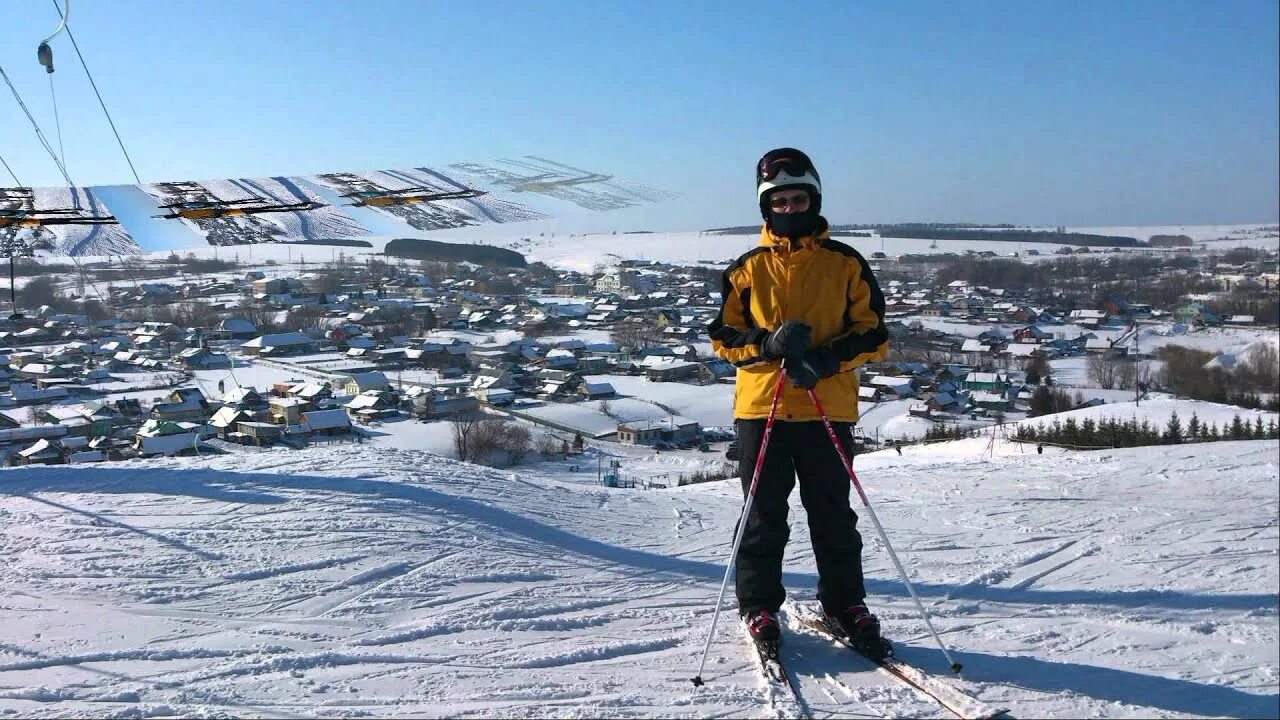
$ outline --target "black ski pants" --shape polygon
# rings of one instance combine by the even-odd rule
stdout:
[[[740,613],[762,609],[776,612],[786,598],[782,575],[784,548],[789,538],[788,499],[798,476],[802,503],[805,509],[819,578],[817,596],[824,609],[832,615],[862,601],[865,596],[861,559],[862,541],[856,528],[857,518],[850,505],[851,481],[821,421],[778,421],[774,425],[756,493],[736,560],[736,591]],[[766,420],[736,420],[740,457],[740,476],[744,494],[748,493],[765,429]],[[848,453],[852,448],[851,423],[833,422],[833,427]]]

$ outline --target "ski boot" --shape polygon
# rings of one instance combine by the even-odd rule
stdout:
[[[885,660],[893,655],[892,644],[881,636],[879,622],[875,615],[871,614],[864,604],[856,604],[837,614],[831,618],[836,626],[859,652],[874,660]]]
[[[744,619],[748,632],[763,656],[770,658],[777,658],[781,643],[781,632],[779,622],[776,614],[767,610],[755,610],[747,614]]]

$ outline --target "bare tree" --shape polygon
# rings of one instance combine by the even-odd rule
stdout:
[[[480,463],[490,460],[495,451],[504,449],[504,436],[508,429],[508,422],[502,417],[483,417],[478,421],[472,433],[468,446],[470,457],[466,458],[469,462]]]
[[[1089,379],[1103,389],[1113,389],[1117,379],[1117,363],[1106,358],[1101,354],[1092,354],[1088,357],[1087,370]]]
[[[43,421],[43,416],[50,408],[50,406],[46,404],[36,404],[38,405],[33,405],[28,408],[28,415],[29,419],[32,424],[41,424]]]
[[[301,331],[325,329],[325,313],[319,306],[305,306],[291,311],[286,316],[285,323],[286,329]]]
[[[514,464],[519,464],[529,453],[532,448],[532,439],[529,429],[521,425],[513,424],[506,431],[503,437],[505,449],[508,453],[510,461]]]
[[[1116,362],[1116,385],[1119,389],[1126,390],[1134,389],[1138,374],[1138,362]]]
[[[553,436],[549,434],[545,434],[540,436],[536,444],[536,451],[542,455],[553,455],[561,452],[561,447],[562,441],[558,440]]]
[[[459,414],[451,420],[454,446],[460,460],[469,461],[472,454],[472,442],[478,425],[482,419],[481,414]]]

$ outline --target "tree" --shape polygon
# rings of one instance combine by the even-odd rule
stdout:
[[[1163,435],[1164,442],[1168,444],[1177,444],[1182,442],[1182,427],[1176,409],[1171,415]]]
[[[1092,354],[1088,357],[1087,368],[1089,379],[1103,389],[1113,389],[1117,378],[1117,364],[1107,359],[1100,354]]]
[[[286,316],[284,325],[288,330],[303,331],[313,331],[322,330],[326,327],[324,310],[317,306],[303,306],[297,309],[289,311]]]
[[[584,450],[584,438],[580,432],[576,432],[573,441],[573,451],[576,453],[582,453]]]
[[[509,458],[513,464],[519,464],[529,453],[532,447],[532,438],[530,430],[522,425],[512,423],[503,436],[504,448],[509,453]]]
[[[1198,418],[1197,414],[1193,410],[1193,414],[1188,422],[1187,431],[1187,437],[1192,440],[1199,440],[1203,427]]]
[[[457,414],[451,421],[454,447],[460,460],[468,461],[472,454],[472,442],[476,429],[482,417],[477,413]]]
[[[44,423],[44,414],[50,409],[50,405],[44,404],[39,404],[28,407],[28,413],[29,421],[33,424],[40,424]]]
[[[1024,369],[1026,374],[1026,383],[1033,385],[1039,385],[1044,379],[1048,379],[1052,371],[1051,367],[1046,359],[1040,355],[1034,355],[1026,364]]]

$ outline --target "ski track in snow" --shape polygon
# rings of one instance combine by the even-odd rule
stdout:
[[[703,688],[691,687],[741,502],[733,481],[650,491],[565,485],[538,463],[500,471],[454,462],[428,453],[364,445],[102,465],[91,472],[65,467],[0,470],[0,716],[221,716],[336,717],[412,715],[467,717],[948,717],[946,710],[825,638],[789,620],[783,658],[801,686],[800,703],[770,697],[728,601],[708,660]],[[1274,716],[1280,713],[1280,638],[1276,589],[1280,576],[1276,442],[1234,442],[1038,456],[1012,449],[983,460],[984,441],[931,446],[929,453],[860,455],[858,472],[940,633],[966,670],[957,687],[1018,717]],[[862,522],[869,600],[906,661],[946,676],[945,663],[866,519]],[[794,595],[811,598],[817,580],[797,492],[785,579]]]

